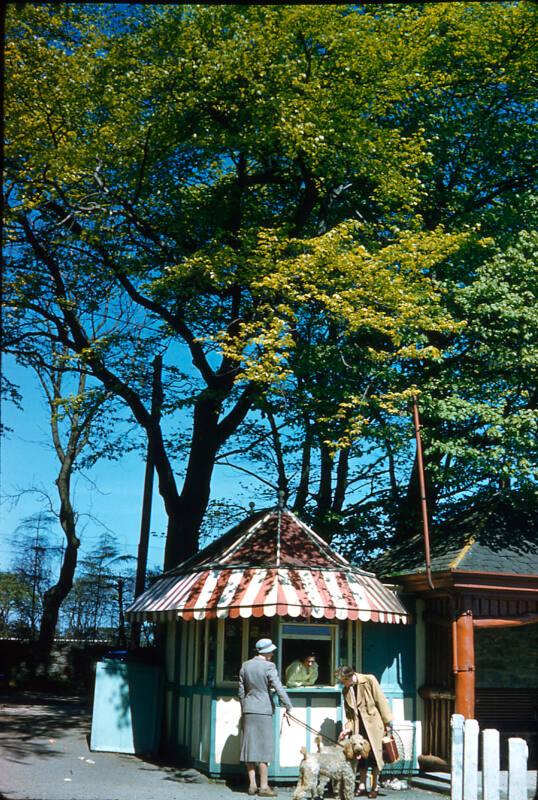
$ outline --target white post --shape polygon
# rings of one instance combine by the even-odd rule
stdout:
[[[414,725],[415,746],[414,747],[413,766],[414,770],[419,768],[418,756],[422,754],[422,722],[419,720],[417,720]]]
[[[500,742],[499,731],[495,729],[485,729],[482,733],[482,800],[499,800],[500,784]]]
[[[464,743],[463,776],[463,800],[477,800],[478,796],[478,750],[479,728],[478,722],[473,719],[466,719],[464,725]]]
[[[425,602],[421,599],[416,600],[414,617],[415,625],[415,685],[418,687],[426,684],[426,660],[424,656],[426,651],[425,634],[426,625],[424,619]],[[416,702],[415,708],[417,724],[416,732],[417,730],[416,746],[414,768],[419,768],[418,756],[422,754],[422,727],[425,723],[425,704],[423,699],[418,692],[415,694]]]
[[[451,740],[451,800],[463,800],[463,769],[464,719],[463,715],[457,714],[451,715],[451,727],[452,731]]]
[[[509,738],[508,743],[508,800],[527,800],[527,769],[528,749],[526,741],[520,738]]]

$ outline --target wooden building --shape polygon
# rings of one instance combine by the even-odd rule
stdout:
[[[268,636],[278,645],[275,660],[281,676],[288,664],[308,651],[316,653],[320,677],[315,686],[288,690],[294,706],[294,716],[333,739],[342,725],[341,689],[335,674],[339,664],[350,663],[360,670],[376,674],[392,706],[397,728],[404,741],[408,765],[416,764],[417,744],[415,690],[415,634],[413,621],[392,587],[383,585],[373,574],[355,567],[330,548],[325,541],[286,508],[257,512],[187,561],[158,579],[130,608],[130,618],[158,620],[166,625],[165,749],[170,757],[188,757],[195,766],[214,776],[245,770],[239,762],[240,732],[240,707],[237,697],[238,675],[241,663],[254,654],[255,640]],[[274,720],[276,762],[269,767],[272,781],[297,779],[301,745],[314,749],[312,733],[295,723],[282,725],[282,712],[278,708]]]
[[[537,767],[538,705],[538,540],[534,505],[516,506],[511,499],[498,495],[462,511],[431,532],[431,565],[434,590],[428,585],[424,559],[423,540],[421,534],[389,551],[374,561],[376,572],[383,578],[399,584],[407,597],[417,601],[417,615],[424,626],[424,642],[418,691],[423,703],[423,753],[419,761],[426,770],[447,768],[449,760],[450,715],[455,712],[477,719],[482,726],[500,729],[502,750],[506,751],[506,738],[519,735],[528,741],[530,766]]]

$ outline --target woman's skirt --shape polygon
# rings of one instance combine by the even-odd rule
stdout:
[[[242,715],[242,739],[240,757],[241,762],[257,763],[262,762],[269,763],[274,761],[274,750],[273,719],[272,715],[247,713]]]

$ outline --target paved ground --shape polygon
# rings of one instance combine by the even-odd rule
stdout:
[[[88,745],[91,722],[87,707],[75,698],[60,698],[43,695],[20,694],[0,696],[0,800],[236,800],[245,795],[245,785],[214,782],[192,769],[172,767],[128,755],[90,752]],[[439,796],[417,788],[401,791],[384,790],[384,800],[439,800]],[[290,800],[293,787],[280,787],[279,796]]]
[[[0,698],[0,791],[6,800],[188,800],[233,800],[234,794],[227,786],[207,782],[199,773],[160,766],[129,755],[90,752],[88,744],[91,721],[86,707],[75,699],[61,699],[44,696],[21,695]]]

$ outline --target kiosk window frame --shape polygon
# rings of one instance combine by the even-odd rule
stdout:
[[[238,679],[224,678],[224,672],[225,650],[228,644],[225,629],[225,625],[241,626],[241,646],[239,654],[238,667],[247,659],[248,633],[248,620],[239,618],[231,619],[218,619],[217,626],[217,644],[216,685],[223,687],[233,687],[238,685]]]
[[[335,672],[336,666],[339,662],[339,645],[338,624],[325,623],[321,624],[317,623],[312,624],[304,622],[292,622],[284,621],[279,625],[278,658],[279,672],[285,684],[285,669],[293,659],[286,659],[285,648],[285,642],[302,642],[302,650],[307,651],[311,648],[314,653],[316,649],[316,643],[329,643],[330,654],[328,668],[329,682],[318,681],[313,687],[305,687],[310,689],[318,687],[332,687],[336,686]],[[326,672],[327,665],[318,661],[320,668],[320,673]],[[294,653],[295,659],[298,654]],[[293,650],[298,650],[295,646]]]

